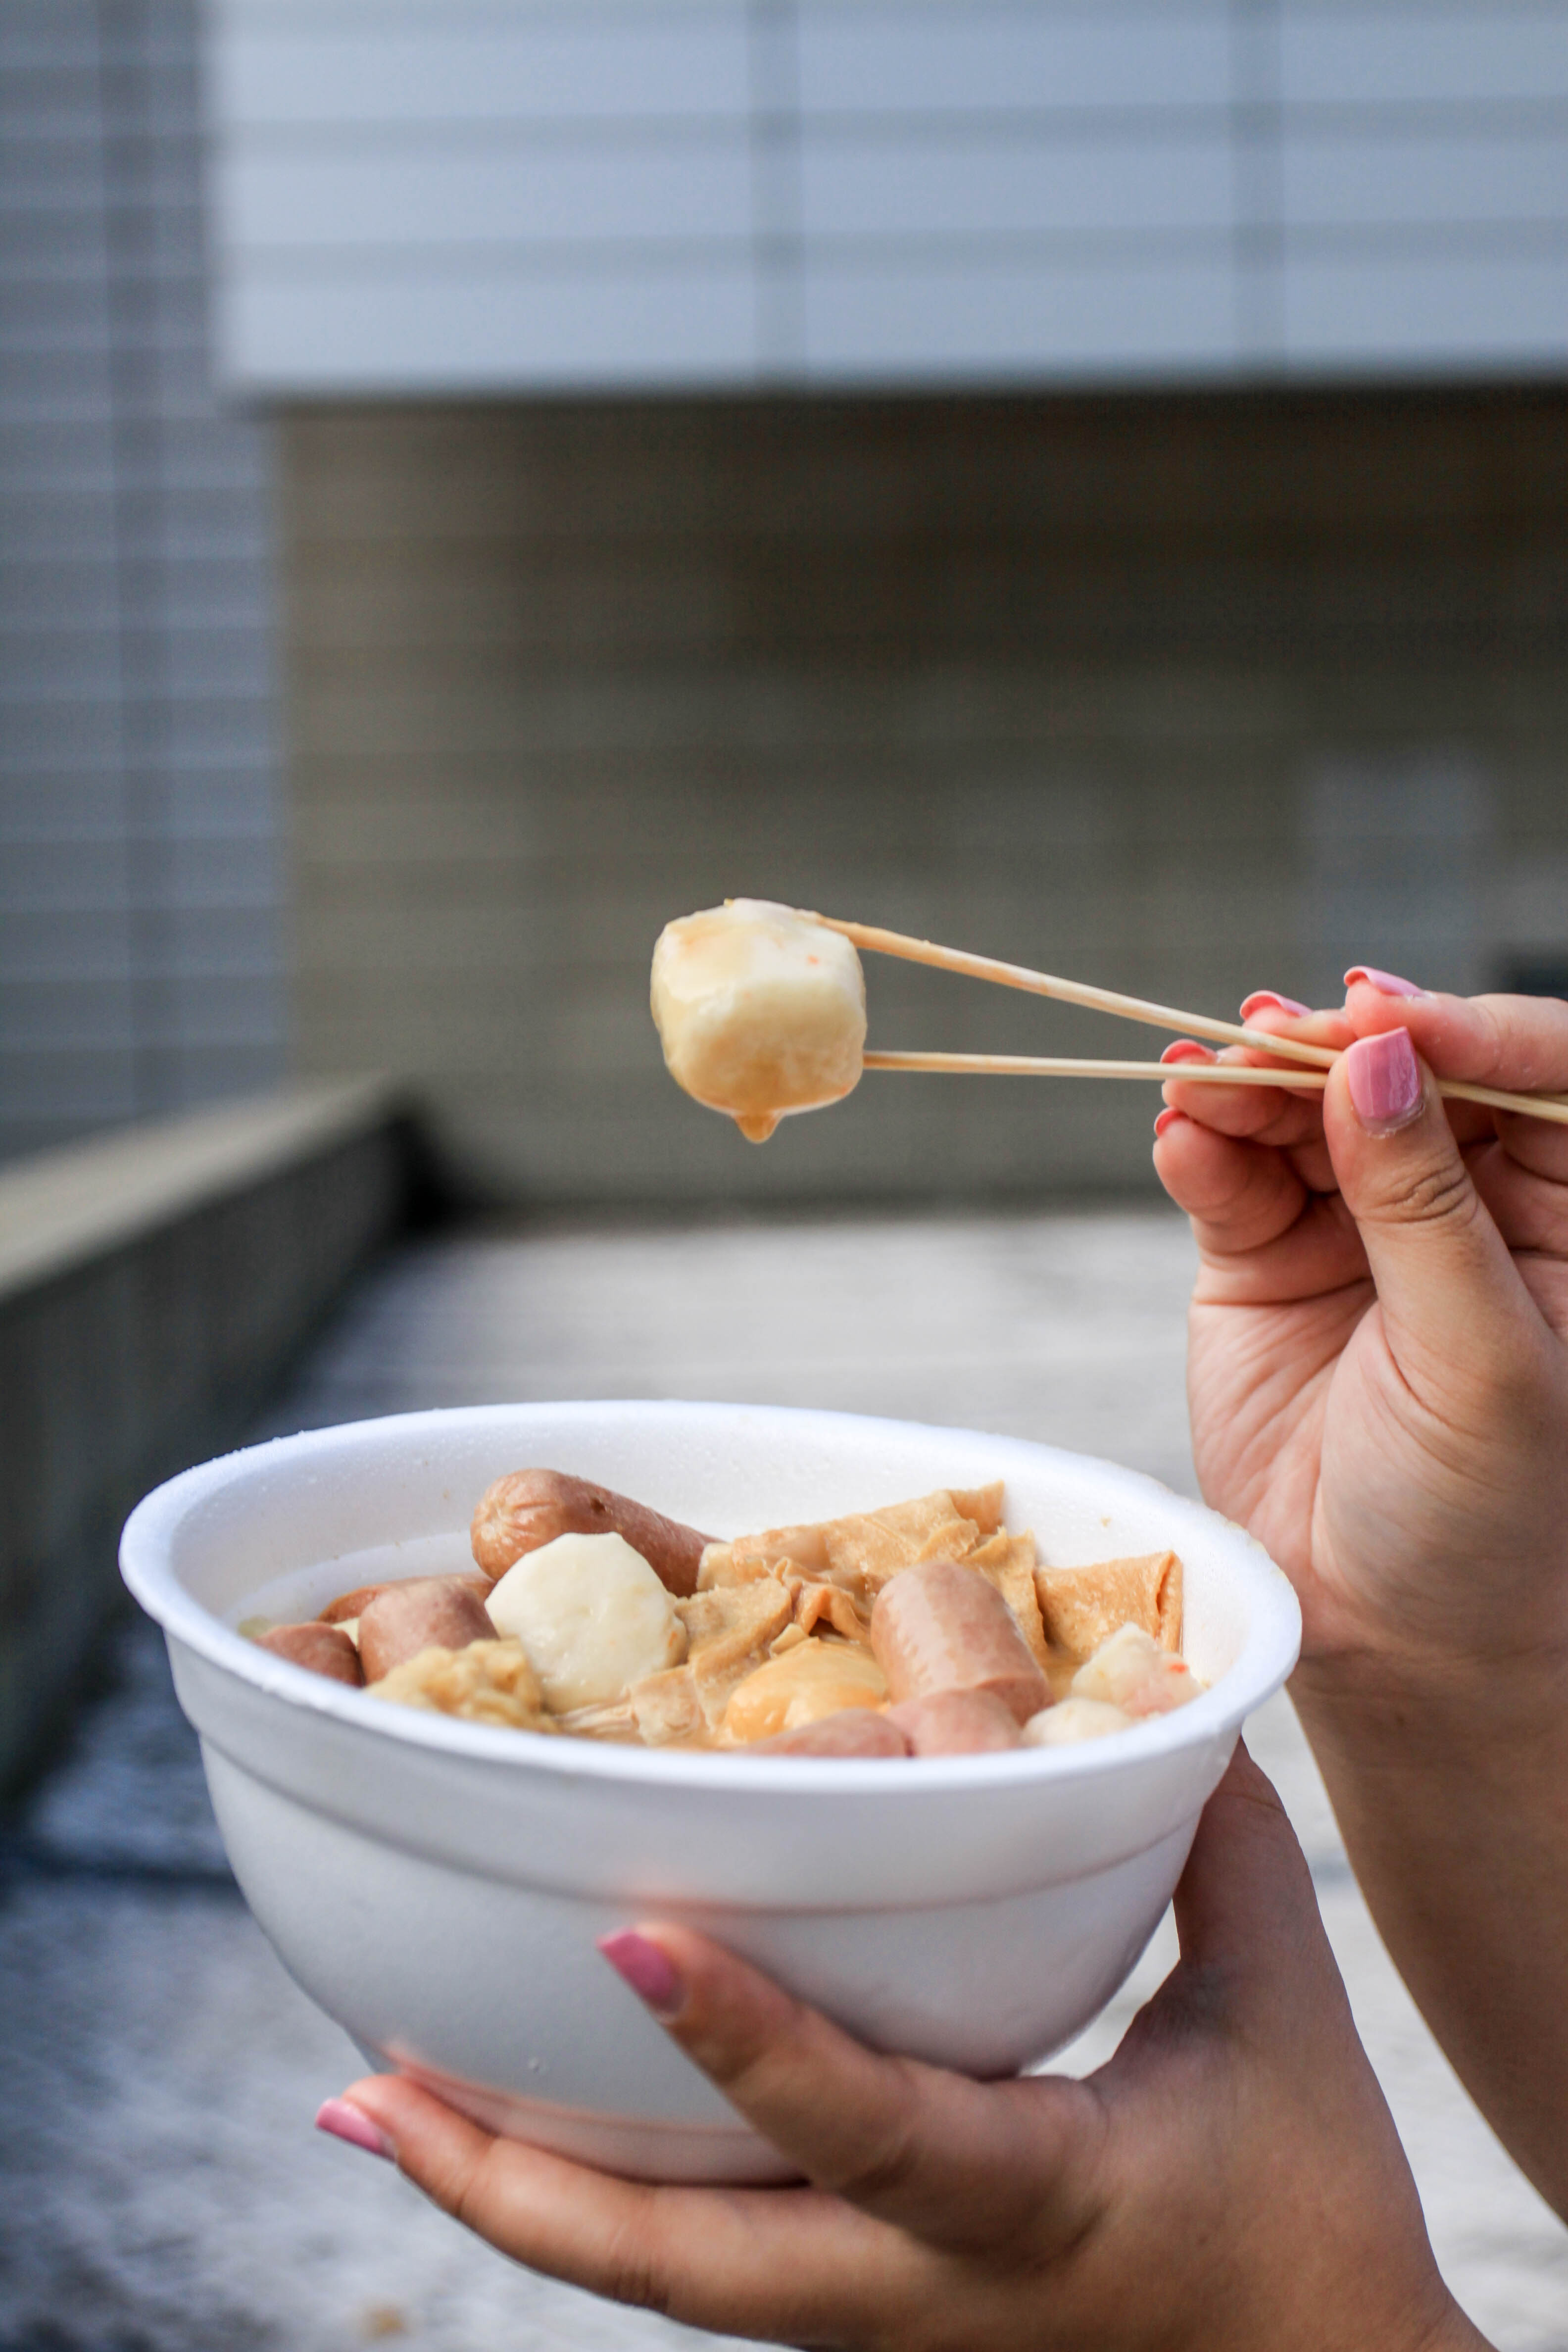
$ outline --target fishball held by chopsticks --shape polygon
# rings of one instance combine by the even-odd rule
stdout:
[[[678,1083],[698,1101],[731,1118],[751,1141],[764,1142],[784,1116],[826,1106],[850,1094],[861,1076],[867,1023],[864,981],[858,956],[848,939],[781,904],[741,898],[667,924],[655,948],[650,1001],[668,1066]]]

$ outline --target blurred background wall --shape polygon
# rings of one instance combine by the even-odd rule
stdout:
[[[1555,392],[1381,392],[612,399],[521,406],[310,409],[283,432],[295,847],[298,1050],[310,1068],[406,1067],[466,1178],[501,1197],[589,1199],[1008,1192],[1148,1183],[1152,1088],[869,1076],[844,1112],[787,1122],[762,1152],[675,1093],[647,1013],[647,955],[664,919],[735,892],[785,898],[1226,1016],[1257,986],[1336,1003],[1344,967],[1360,959],[1464,991],[1533,980],[1568,991],[1568,403]],[[1148,1032],[868,957],[873,1038],[888,1045],[1123,1054],[1159,1051]]]
[[[269,428],[216,393],[207,346],[196,12],[193,5],[90,5],[90,0],[6,0],[0,11],[0,1158],[278,1082],[285,1068],[284,880],[279,852],[273,443]]]
[[[5,903],[0,990],[6,1148],[290,1072],[406,1077],[458,1190],[510,1204],[1033,1192],[1147,1183],[1148,1091],[874,1077],[835,1118],[795,1121],[757,1153],[668,1086],[645,1009],[647,958],[662,920],[734,890],[792,898],[1223,1013],[1260,984],[1317,998],[1363,957],[1436,984],[1568,987],[1568,23],[1561,6],[1429,0],[214,0],[18,1],[0,28],[7,138]],[[883,963],[868,973],[881,1043],[1126,1051],[1126,1032]]]

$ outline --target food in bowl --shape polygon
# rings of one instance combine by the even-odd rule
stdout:
[[[867,1020],[864,979],[858,957],[850,940],[779,903],[737,899],[668,923],[657,942],[652,965],[651,1004],[668,1066],[677,1081],[695,1099],[732,1118],[749,1140],[765,1142],[784,1116],[833,1104],[852,1092],[862,1074]]]
[[[866,1512],[715,1539],[615,1492],[552,1469],[507,1473],[481,1495],[469,1532],[479,1575],[426,1575],[340,1593],[311,1622],[246,1627],[263,1647],[310,1671],[364,1687],[381,1700],[519,1730],[650,1747],[816,1756],[909,1758],[1060,1746],[1116,1734],[1187,1703],[1204,1687],[1182,1654],[1182,1569],[1173,1550],[1068,1567],[1039,1563],[1033,1535],[1003,1525],[1003,1486],[950,1486]]]

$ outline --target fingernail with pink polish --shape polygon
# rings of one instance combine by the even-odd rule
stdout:
[[[316,2128],[386,2160],[395,2160],[395,2144],[363,2111],[342,2098],[330,2098],[322,2104],[315,2118]]]
[[[1363,1128],[1373,1135],[1387,1135],[1414,1121],[1423,1108],[1424,1088],[1419,1065],[1407,1031],[1398,1029],[1354,1042],[1347,1050],[1345,1059],[1347,1078],[1352,1104]]]
[[[1240,1006],[1240,1016],[1243,1022],[1250,1021],[1261,1011],[1268,1009],[1279,1011],[1298,1018],[1310,1016],[1310,1007],[1272,991],[1258,991],[1249,995]]]
[[[1368,983],[1384,996],[1405,999],[1422,999],[1428,993],[1420,987],[1399,977],[1371,967],[1357,966],[1346,971],[1343,982],[1347,988],[1359,982]]]
[[[1167,1107],[1158,1114],[1154,1122],[1154,1132],[1156,1139],[1163,1137],[1170,1126],[1184,1115],[1174,1107]]]
[[[1191,1040],[1177,1040],[1163,1049],[1160,1058],[1163,1064],[1177,1064],[1184,1062],[1210,1062],[1215,1058],[1211,1050]]]
[[[657,2017],[673,2019],[684,2003],[684,1987],[678,1972],[662,1949],[632,1929],[598,1939],[597,1949]]]

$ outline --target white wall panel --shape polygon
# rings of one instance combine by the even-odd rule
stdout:
[[[556,387],[629,379],[643,385],[747,378],[752,371],[756,346],[757,283],[749,263],[687,266],[651,262],[601,270],[402,269],[348,283],[338,278],[271,279],[257,269],[227,288],[218,332],[240,378],[310,392],[405,390],[492,393],[521,384]]]
[[[1552,223],[1568,231],[1568,124],[1553,132],[1527,129],[1474,133],[1403,130],[1373,137],[1348,126],[1319,131],[1287,125],[1281,144],[1282,215],[1286,224],[1449,228],[1504,223]]]
[[[801,226],[806,242],[870,236],[892,239],[1049,236],[1094,239],[1141,232],[1231,229],[1235,215],[1235,164],[1224,130],[1152,136],[1063,137],[1047,143],[1012,127],[978,135],[910,131],[851,141],[826,126],[811,126],[801,142]]]
[[[1230,268],[1220,263],[1099,268],[900,265],[896,259],[871,269],[815,265],[806,273],[804,295],[808,369],[812,376],[838,381],[876,381],[918,373],[939,383],[1184,373],[1235,354],[1234,289]],[[933,310],[942,320],[942,358],[933,362],[930,341]]]
[[[1316,373],[1330,370],[1450,373],[1488,361],[1502,374],[1533,367],[1549,359],[1560,369],[1568,366],[1568,255],[1540,260],[1424,258],[1416,257],[1356,261],[1291,261],[1284,272],[1285,356]]]
[[[1121,372],[1189,379],[1378,363],[1381,314],[1389,366],[1489,373],[1562,365],[1555,268],[1568,246],[1568,7],[1529,0],[212,0],[219,359],[232,383],[268,394],[836,380],[847,369],[897,383]]]
[[[214,96],[225,123],[239,131],[314,124],[336,129],[614,119],[743,117],[750,103],[746,9],[740,0],[693,8],[594,5],[594,0],[567,0],[552,8],[432,5],[347,11],[324,5],[288,9],[255,4],[220,7],[213,48]]]
[[[706,135],[700,142],[575,140],[475,151],[422,142],[389,173],[382,157],[355,153],[296,157],[241,151],[228,176],[228,235],[242,246],[309,254],[327,248],[375,247],[407,254],[435,246],[468,247],[478,252],[499,246],[749,238],[752,232],[752,166],[750,140],[743,129]]]
[[[1442,0],[1411,0],[1411,5],[1363,7],[1303,5],[1303,0],[1279,0],[1280,97],[1285,104],[1475,107],[1488,102],[1568,99],[1568,22],[1559,0],[1515,6],[1507,0],[1467,0],[1467,5],[1444,5]]]
[[[871,115],[1197,106],[1224,107],[1230,98],[1229,12],[1222,0],[1207,5],[1127,5],[1123,0],[1076,6],[1016,0],[1014,5],[951,5],[935,0],[889,6],[806,2],[798,11],[800,102],[804,114],[847,112]]]

